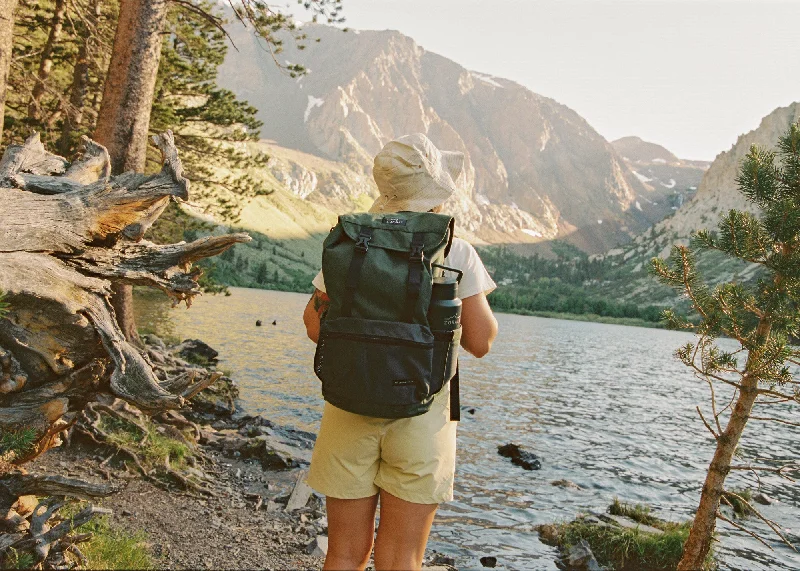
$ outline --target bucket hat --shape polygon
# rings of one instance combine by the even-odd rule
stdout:
[[[416,133],[398,138],[386,144],[374,159],[373,177],[378,187],[380,195],[375,201],[369,211],[375,213],[388,213],[404,211],[426,212],[443,203],[458,189],[457,182],[464,170],[465,158],[463,153],[456,151],[440,151],[424,134]]]

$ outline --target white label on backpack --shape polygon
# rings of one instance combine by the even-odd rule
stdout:
[[[390,217],[382,217],[382,223],[392,225],[398,225],[407,226],[407,220],[402,218]]]

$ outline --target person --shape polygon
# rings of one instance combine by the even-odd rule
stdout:
[[[326,497],[329,542],[324,570],[365,569],[374,546],[375,570],[402,569],[420,569],[431,526],[439,503],[452,500],[456,445],[456,422],[450,421],[449,383],[435,397],[430,410],[422,415],[404,419],[379,419],[346,412],[326,402],[309,472],[308,484]],[[381,213],[441,211],[442,205],[456,190],[457,181],[463,176],[464,154],[457,152],[439,151],[424,134],[412,134],[388,143],[375,158],[373,174],[380,193],[369,212]],[[454,238],[445,265],[464,271],[459,287],[459,296],[462,300],[462,348],[480,359],[489,352],[499,329],[485,297],[496,287],[473,247],[462,239]],[[325,293],[324,277],[321,272],[313,280],[315,290],[305,309],[303,317],[309,338],[317,343],[321,321],[329,301]],[[375,515],[380,501],[380,524],[375,538]]]

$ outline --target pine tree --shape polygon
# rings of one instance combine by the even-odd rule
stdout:
[[[748,420],[771,421],[796,425],[760,412],[773,403],[800,403],[800,386],[789,367],[800,364],[800,348],[791,344],[800,334],[800,128],[799,123],[792,125],[779,140],[776,152],[753,147],[742,162],[737,180],[741,192],[760,209],[760,216],[733,210],[723,217],[716,232],[697,232],[690,246],[674,246],[668,260],[653,259],[652,270],[660,280],[681,292],[691,301],[695,319],[678,317],[673,311],[664,312],[666,321],[673,328],[696,332],[697,340],[678,349],[675,355],[710,387],[712,398],[710,420],[697,408],[702,421],[715,440],[716,449],[708,470],[697,511],[678,571],[702,569],[708,557],[717,518],[741,529],[718,509],[723,494],[734,496],[752,508],[745,499],[723,488],[730,470],[763,470],[783,476],[800,470],[800,464],[776,465],[763,461],[754,466],[743,462],[732,466],[732,460]],[[715,250],[746,263],[759,265],[763,274],[757,285],[749,288],[733,281],[710,288],[697,270],[697,252]],[[738,350],[728,352],[717,345],[714,340],[723,336],[737,341]],[[753,510],[784,542],[789,543],[779,527]],[[727,388],[731,406],[720,407],[717,398]],[[755,404],[759,405],[757,416],[751,416]]]

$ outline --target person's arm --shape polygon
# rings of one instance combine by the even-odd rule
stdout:
[[[461,346],[472,355],[478,358],[485,356],[490,350],[493,342],[498,332],[498,326],[484,293],[479,293],[462,300],[462,310],[461,321],[462,329]]]
[[[318,342],[320,327],[320,322],[322,317],[327,310],[330,304],[330,300],[326,293],[316,288],[308,302],[303,314],[303,321],[305,325],[309,339],[316,343]]]

